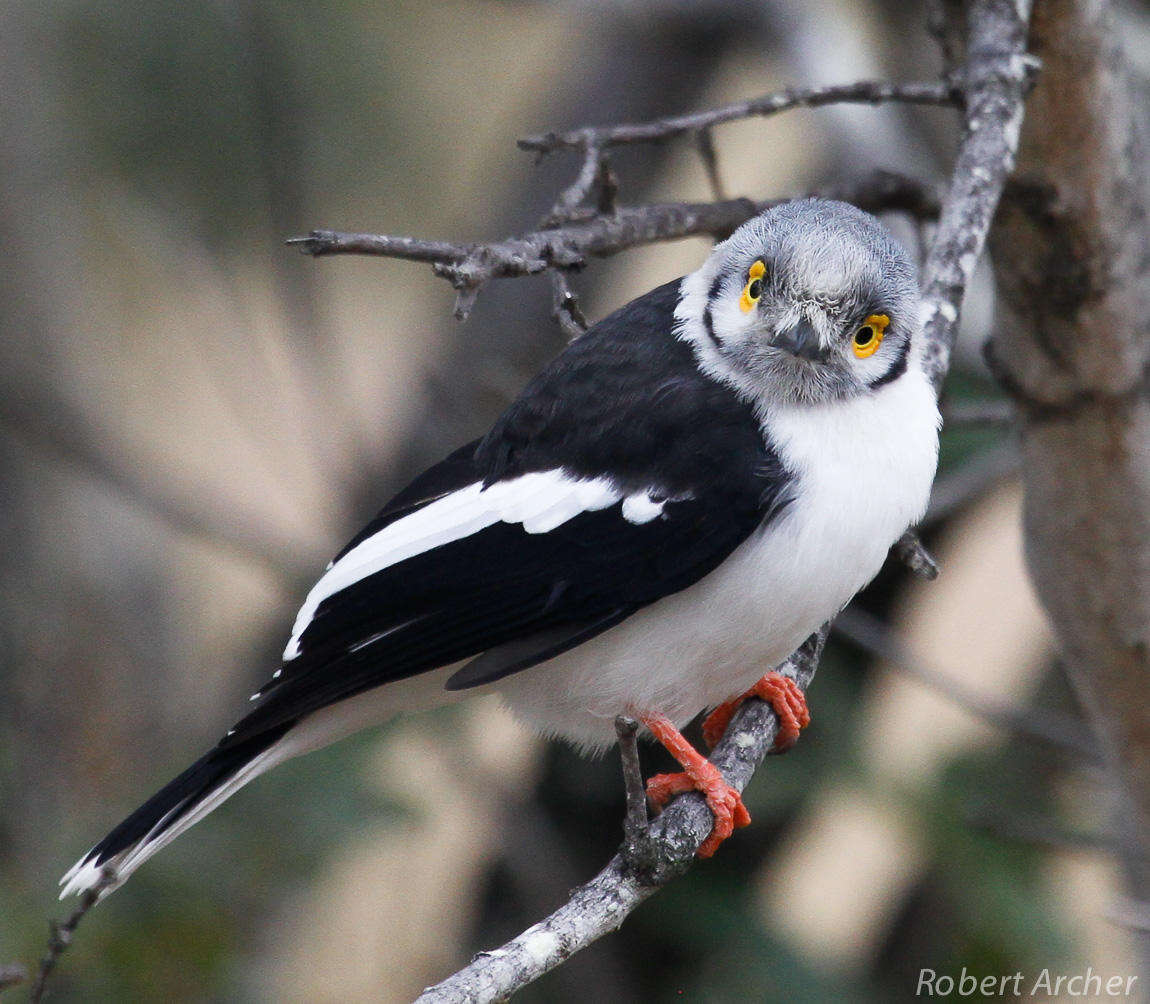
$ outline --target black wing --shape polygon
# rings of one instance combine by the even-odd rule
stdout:
[[[532,381],[484,439],[460,449],[402,491],[341,553],[442,497],[480,482],[489,486],[537,471],[559,471],[575,479],[608,479],[624,494],[645,490],[664,500],[661,515],[644,523],[624,518],[622,502],[576,515],[547,532],[528,533],[519,523],[499,522],[397,562],[359,580],[321,601],[298,640],[298,651],[227,740],[236,742],[377,686],[465,659],[473,660],[451,678],[451,688],[474,686],[535,665],[611,627],[642,607],[700,580],[789,500],[787,473],[764,439],[752,409],[725,386],[702,374],[689,346],[672,335],[677,281],[629,304],[589,331]]]

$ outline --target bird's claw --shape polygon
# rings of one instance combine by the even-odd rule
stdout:
[[[804,694],[794,680],[773,670],[765,675],[746,693],[721,704],[703,722],[703,737],[709,748],[713,748],[722,737],[735,711],[748,697],[755,696],[767,702],[779,717],[780,726],[772,749],[776,752],[783,752],[795,744],[802,728],[810,723],[810,715]]]
[[[718,769],[705,760],[703,764],[692,771],[655,775],[647,782],[647,797],[653,809],[661,810],[670,798],[683,792],[697,790],[703,793],[714,818],[712,831],[696,852],[700,858],[710,858],[735,829],[749,825],[751,819],[739,792],[726,783]]]

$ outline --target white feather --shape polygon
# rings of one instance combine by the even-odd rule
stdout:
[[[776,406],[763,419],[771,441],[796,479],[793,502],[761,531],[743,543],[720,567],[687,589],[657,601],[605,633],[533,669],[507,678],[497,685],[513,711],[543,733],[564,736],[587,748],[603,748],[615,741],[613,719],[622,709],[634,715],[659,711],[682,725],[700,711],[746,690],[758,677],[784,660],[815,628],[838,612],[880,569],[892,544],[925,510],[936,465],[938,414],[933,391],[917,365],[877,393],[821,406]]]
[[[607,508],[624,497],[609,479],[576,479],[558,469],[524,475],[486,487],[479,482],[451,493],[398,520],[363,541],[329,567],[309,593],[296,618],[292,634],[284,653],[285,662],[299,654],[299,640],[322,601],[372,574],[431,549],[461,539],[499,522],[520,523],[528,533],[546,533],[581,513]]]
[[[459,663],[359,695],[311,714],[281,739],[247,764],[237,774],[211,793],[187,814],[162,833],[156,834],[163,820],[146,836],[101,865],[95,865],[86,854],[61,879],[60,899],[92,889],[100,882],[105,864],[115,870],[115,883],[101,892],[101,898],[124,882],[133,871],[251,781],[286,760],[326,746],[364,728],[384,722],[400,714],[455,701],[468,695],[446,691],[443,685]]]
[[[646,491],[629,495],[623,502],[622,513],[624,519],[634,524],[643,524],[649,522],[662,515],[666,500],[654,501]]]

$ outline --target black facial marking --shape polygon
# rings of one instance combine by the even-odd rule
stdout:
[[[873,390],[893,381],[905,373],[907,369],[910,349],[910,339],[904,339],[901,344],[897,356],[886,373],[867,384]]]
[[[707,303],[703,315],[703,325],[709,337],[717,348],[722,348],[721,344],[715,333],[713,328],[712,305],[719,293],[722,282],[721,274],[716,276],[708,292]]]

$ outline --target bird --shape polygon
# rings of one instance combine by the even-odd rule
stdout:
[[[923,309],[913,262],[877,218],[844,202],[813,198],[779,203],[741,225],[689,275],[658,286],[589,327],[536,375],[488,430],[415,478],[335,556],[302,603],[279,667],[223,739],[93,846],[61,879],[62,894],[106,895],[162,848],[259,775],[284,761],[404,713],[494,690],[517,717],[538,732],[595,753],[616,742],[616,716],[631,716],[680,763],[682,772],[651,777],[646,794],[657,809],[678,791],[701,790],[715,820],[698,854],[707,857],[749,816],[740,796],[680,731],[705,709],[704,739],[713,745],[740,701],[753,693],[769,701],[781,717],[779,743],[786,747],[809,718],[804,694],[777,666],[878,573],[892,544],[924,515],[936,467],[940,421],[934,390],[924,368]]]

